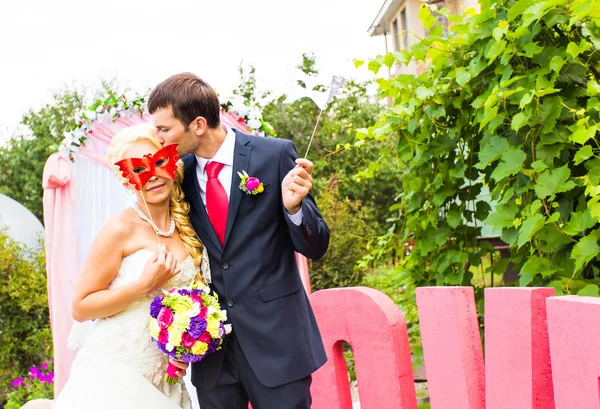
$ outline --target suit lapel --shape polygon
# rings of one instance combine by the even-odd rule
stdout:
[[[237,172],[248,171],[251,153],[251,147],[247,145],[251,142],[251,136],[242,133],[235,130],[236,136],[234,155],[232,178],[229,207],[224,246],[226,245],[235,220],[243,193],[239,188],[240,179]]]
[[[205,206],[201,198],[200,190],[196,172],[197,168],[197,161],[195,155],[193,158],[193,166],[189,166],[186,170],[184,177],[184,183],[189,180],[191,184],[192,197],[188,198],[196,209],[198,209],[198,213],[202,224],[205,231],[209,237],[219,249],[223,249],[219,241],[208,217]]]

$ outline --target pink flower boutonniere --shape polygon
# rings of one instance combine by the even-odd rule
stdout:
[[[238,172],[238,176],[240,177],[240,183],[239,187],[243,192],[247,194],[256,195],[264,192],[264,186],[262,182],[258,178],[254,177],[250,177],[246,172],[247,171],[242,171],[242,173]]]

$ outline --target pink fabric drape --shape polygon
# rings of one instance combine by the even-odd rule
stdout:
[[[50,315],[53,337],[55,368],[55,396],[57,396],[68,378],[70,366],[76,352],[67,349],[67,337],[70,331],[73,321],[71,314],[71,303],[75,279],[79,270],[76,231],[71,183],[71,173],[68,163],[55,153],[48,158],[43,173],[43,184],[44,192],[43,196],[47,279],[47,286]]]

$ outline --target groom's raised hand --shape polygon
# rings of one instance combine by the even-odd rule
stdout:
[[[296,166],[291,170],[288,173],[282,181],[282,194],[284,207],[290,215],[296,214],[301,208],[302,201],[308,194],[312,188],[313,178],[312,179],[313,163],[306,159],[299,158],[295,160]]]

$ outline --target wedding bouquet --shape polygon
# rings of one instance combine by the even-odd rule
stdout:
[[[231,324],[223,324],[227,319],[226,310],[221,310],[217,293],[211,293],[209,286],[199,283],[190,287],[180,288],[174,288],[168,291],[163,290],[163,295],[157,296],[150,305],[150,334],[153,340],[161,351],[171,358],[189,363],[197,362],[201,360],[207,355],[220,349],[225,335],[231,333]],[[177,370],[179,369],[170,363],[164,380],[173,384],[178,381]]]

